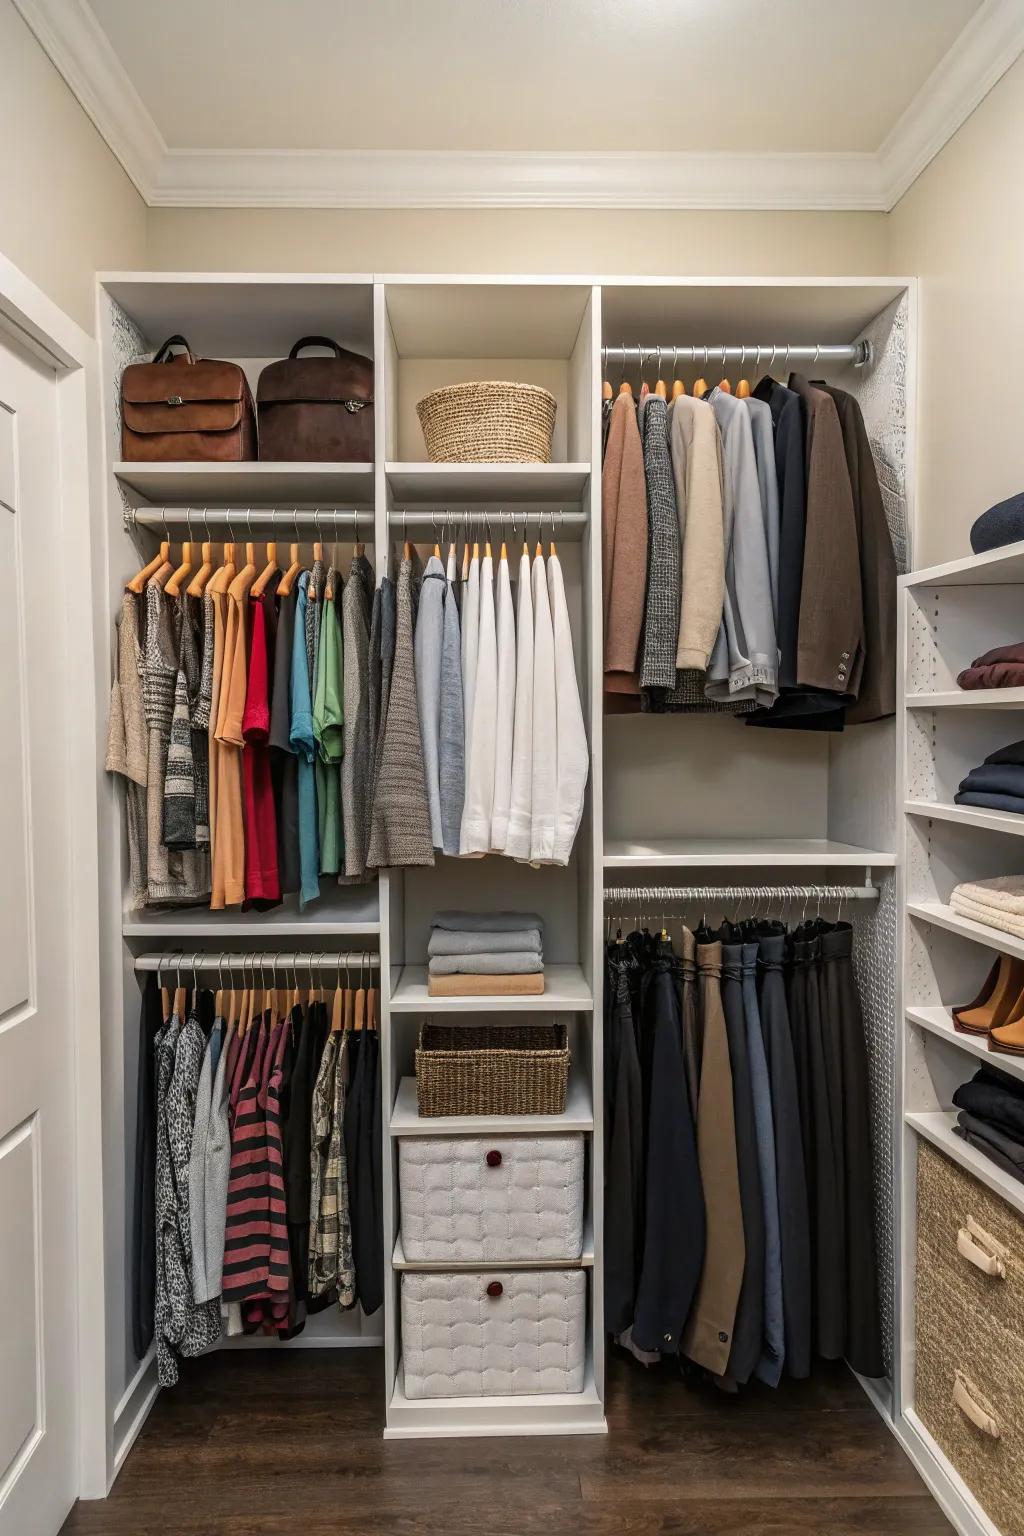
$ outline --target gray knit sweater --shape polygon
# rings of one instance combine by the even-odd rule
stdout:
[[[373,571],[365,556],[354,556],[341,601],[343,635],[344,753],[341,772],[342,809],[344,831],[345,879],[360,880],[366,877],[367,807],[370,765],[370,708],[367,682]]]
[[[383,735],[377,762],[367,866],[371,868],[433,865],[434,861],[418,713],[413,648],[413,623],[412,560],[401,560],[396,589],[395,649]]]
[[[648,512],[648,566],[640,683],[642,688],[674,688],[676,681],[676,656],[679,626],[680,586],[680,541],[674,482],[668,444],[667,403],[660,396],[648,395],[640,403],[640,418]]]

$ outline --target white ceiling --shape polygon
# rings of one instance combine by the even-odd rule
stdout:
[[[207,0],[140,5],[139,0],[89,0],[122,63],[170,149],[405,150],[587,150],[874,151],[980,4],[978,0],[561,0]]]
[[[13,0],[145,198],[156,207],[611,207],[889,210],[1024,50],[1024,0],[142,0]]]

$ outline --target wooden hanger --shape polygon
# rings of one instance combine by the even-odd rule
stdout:
[[[212,561],[212,542],[204,541],[201,546],[201,564],[192,579],[187,589],[187,595],[199,598],[203,596],[214,569]]]
[[[261,597],[273,576],[280,569],[277,558],[277,543],[271,540],[266,546],[266,566],[253,584],[250,595],[254,598]]]
[[[232,542],[223,546],[223,560],[221,565],[214,573],[207,585],[207,590],[213,595],[226,593],[236,574],[235,559],[235,546]]]
[[[719,383],[718,387],[724,394],[732,394],[732,388],[730,382],[727,378],[722,378]]]
[[[289,565],[278,586],[278,596],[285,597],[290,595],[294,584],[301,572],[300,551],[300,546],[297,541],[290,544],[289,557]]]
[[[344,1018],[344,1028],[346,1033],[350,1033],[356,1025],[356,993],[354,989],[348,988],[345,995]]]
[[[736,393],[736,397],[741,399],[751,397],[751,387],[749,382],[746,378],[742,378],[737,382]]]
[[[336,1034],[341,1032],[344,1024],[344,1017],[345,991],[342,987],[339,978],[334,992],[332,1008],[331,1033]]]
[[[257,573],[255,561],[255,544],[251,541],[247,541],[245,545],[245,565],[235,576],[228,588],[228,595],[237,602],[243,602],[248,596]]]
[[[379,989],[371,987],[367,993],[367,1028],[376,1032],[379,1013]]]
[[[657,348],[657,377],[653,392],[658,398],[667,399],[668,389],[667,384],[662,376],[661,359],[661,348]]]
[[[126,582],[126,589],[137,594],[142,593],[150,578],[155,575],[160,568],[169,563],[171,546],[169,541],[165,539],[161,542],[158,553],[139,570],[136,575]]]
[[[674,400],[680,396],[686,394],[686,390],[685,383],[681,380],[677,378],[673,382],[671,394],[671,399]]]
[[[468,582],[470,562],[470,546],[468,541],[464,544],[461,577],[463,583]]]
[[[602,384],[602,400],[609,400],[613,398],[613,390],[609,381],[605,380]]]
[[[696,399],[702,398],[708,391],[709,387],[704,377],[698,377],[693,386],[693,397]]]
[[[354,1027],[356,1031],[361,1031],[367,1026],[366,1019],[366,1006],[367,996],[365,988],[359,987],[354,994]]]
[[[630,382],[627,380],[621,383],[619,389],[619,394],[622,395],[632,396],[632,387]]]
[[[190,541],[185,541],[182,546],[182,560],[166,583],[165,590],[168,596],[177,597],[181,591],[182,582],[186,582],[192,571],[192,545]]]
[[[499,558],[500,562],[504,562],[507,563],[507,547],[505,542],[503,541],[500,547],[500,554]]]

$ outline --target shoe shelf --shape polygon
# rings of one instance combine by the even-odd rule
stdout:
[[[943,1042],[996,1067],[1010,1075],[1024,1080],[1024,1056],[1018,1057],[1005,1052],[994,1051],[989,1048],[987,1036],[969,1034],[959,1031],[954,1027],[951,1010],[943,1005],[930,1007],[910,1006],[906,1010],[906,1018],[910,1024]]]

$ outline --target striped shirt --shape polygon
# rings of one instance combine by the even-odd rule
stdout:
[[[222,1295],[227,1302],[270,1298],[283,1303],[287,1315],[290,1275],[279,1100],[285,1032],[283,1023],[278,1022],[270,1033],[263,1027],[246,1081],[238,1096],[232,1132],[231,1168],[227,1202]],[[261,1308],[258,1317],[249,1317],[250,1322],[266,1321]]]

